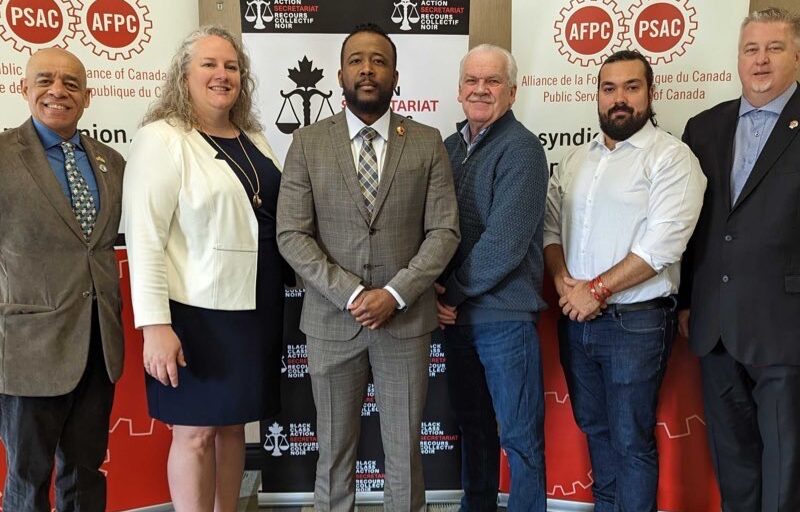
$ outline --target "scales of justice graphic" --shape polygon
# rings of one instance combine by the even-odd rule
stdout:
[[[394,23],[402,23],[399,30],[408,31],[412,28],[409,22],[416,23],[420,20],[420,15],[416,4],[409,0],[401,0],[398,2],[393,4],[394,8],[391,19]],[[402,8],[402,14],[401,11],[401,6]]]
[[[269,22],[273,20],[274,16],[270,6],[270,0],[248,0],[246,11],[244,16],[245,20],[251,23],[255,22],[254,28],[257,30],[262,30],[266,28],[263,22]]]
[[[267,451],[274,457],[278,457],[282,455],[281,451],[285,451],[291,446],[286,436],[283,432],[283,427],[276,422],[268,427],[269,433],[265,437],[265,441],[263,448]]]
[[[307,126],[312,123],[311,116],[311,101],[314,96],[321,96],[320,105],[313,122],[319,121],[326,106],[331,115],[335,114],[329,101],[334,92],[330,89],[326,94],[316,88],[316,84],[323,78],[323,70],[318,68],[312,70],[312,62],[306,56],[298,63],[298,67],[288,70],[288,76],[296,85],[295,89],[287,93],[281,90],[280,94],[284,99],[275,124],[282,133],[290,134],[300,127],[300,120],[291,98],[298,95],[302,100],[303,114],[303,126]],[[286,110],[287,103],[290,108],[290,112]]]

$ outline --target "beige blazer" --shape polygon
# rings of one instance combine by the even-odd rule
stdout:
[[[0,393],[21,396],[54,396],[68,393],[75,388],[84,371],[89,351],[93,297],[96,297],[105,363],[110,379],[115,382],[123,371],[123,338],[120,318],[119,269],[114,249],[118,231],[124,160],[116,151],[86,136],[80,136],[98,183],[101,207],[91,239],[86,243],[69,201],[55,177],[31,120],[0,135],[0,239]],[[106,173],[98,168],[103,161]]]
[[[437,325],[433,284],[451,258],[459,242],[457,206],[449,161],[438,130],[397,115],[391,115],[389,140],[373,215],[369,214],[364,204],[352,155],[345,114],[341,113],[295,132],[287,155],[278,203],[277,224],[278,245],[282,254],[304,281],[306,292],[301,319],[301,331],[319,339],[344,340],[352,338],[362,329],[346,309],[347,302],[359,284],[374,288],[390,285],[406,301],[407,309],[395,315],[384,329],[395,338],[417,337],[432,331]]]
[[[144,126],[136,134],[130,148],[123,192],[123,224],[129,260],[135,327],[171,323],[169,299],[193,306],[221,310],[255,310],[255,295],[258,240],[258,224],[249,198],[234,172],[224,160],[216,159],[217,151],[194,129],[189,131],[161,120]],[[247,133],[248,138],[281,169],[264,136],[260,133]]]

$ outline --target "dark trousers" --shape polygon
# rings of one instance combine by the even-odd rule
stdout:
[[[3,510],[17,512],[50,512],[49,491],[55,458],[56,464],[56,507],[59,512],[103,512],[106,504],[106,481],[99,469],[105,459],[109,430],[109,420],[115,386],[110,382],[104,363],[96,311],[94,311],[90,351],[86,368],[76,388],[65,395],[50,397],[20,397],[0,394],[0,434],[6,450],[7,473],[3,496]]]
[[[720,342],[711,353],[701,358],[704,404],[713,464],[720,487],[723,512],[800,512],[800,376],[800,367],[784,365],[754,366],[740,363],[731,356]]]
[[[595,512],[655,512],[659,469],[655,435],[657,400],[676,328],[675,308],[668,307],[618,313],[613,305],[604,314],[589,322],[576,322],[562,316],[559,322],[560,356],[564,370],[576,423],[587,437],[594,481],[592,489],[595,500]]]

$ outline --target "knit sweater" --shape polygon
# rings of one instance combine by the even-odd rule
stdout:
[[[458,308],[457,324],[472,324],[499,321],[537,320],[537,312],[547,307],[542,297],[543,263],[543,224],[549,173],[544,151],[537,137],[523,126],[509,110],[490,126],[470,152],[461,132],[466,121],[458,124],[456,133],[446,138],[445,143],[452,165],[460,216],[461,241],[455,256],[440,279],[446,289],[441,302]]]

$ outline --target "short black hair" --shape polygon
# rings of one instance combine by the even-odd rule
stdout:
[[[639,60],[643,65],[645,69],[646,84],[649,91],[652,88],[654,80],[654,73],[651,65],[645,56],[635,50],[621,50],[614,53],[605,60],[598,71],[598,91],[600,87],[600,73],[605,65],[617,62],[630,61]]]
[[[654,74],[652,66],[645,56],[636,50],[621,50],[614,53],[605,60],[598,71],[598,91],[600,90],[601,84],[600,76],[604,66],[608,64],[627,61],[639,61],[644,65],[646,82],[649,98],[654,82]],[[654,126],[658,126],[655,113],[652,107],[652,97],[650,103],[650,120]]]
[[[396,69],[397,63],[397,51],[394,43],[385,31],[378,25],[374,23],[365,23],[355,26],[354,28],[346,37],[342,44],[340,52],[340,64],[344,64],[344,49],[347,42],[350,38],[356,34],[365,32],[372,33],[379,35],[386,39],[391,45],[393,55],[393,69]]]

